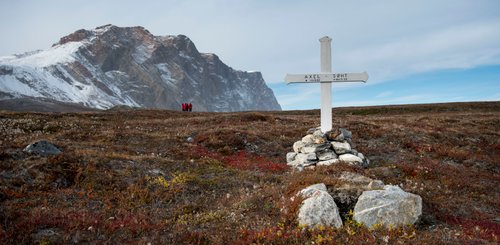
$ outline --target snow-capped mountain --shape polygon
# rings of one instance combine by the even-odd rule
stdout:
[[[0,57],[0,100],[29,97],[47,98],[58,101],[75,103],[94,108],[105,109],[118,105],[126,105],[134,107],[178,109],[183,102],[192,102],[196,111],[280,110],[281,109],[271,89],[267,87],[260,72],[248,72],[235,70],[223,63],[215,54],[199,53],[192,41],[185,36],[154,36],[142,27],[127,27],[123,28],[111,25],[105,25],[92,30],[79,30],[62,38],[48,50],[36,51],[18,55]]]

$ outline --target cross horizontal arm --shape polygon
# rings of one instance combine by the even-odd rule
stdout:
[[[306,74],[287,74],[285,77],[285,82],[290,83],[311,83],[346,82],[366,82],[368,79],[368,75],[366,71],[361,73],[328,73]]]

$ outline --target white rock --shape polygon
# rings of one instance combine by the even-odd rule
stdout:
[[[305,146],[305,143],[301,141],[298,141],[293,144],[293,149],[295,153],[300,153],[302,148]]]
[[[300,225],[315,226],[319,225],[326,226],[333,226],[337,228],[342,227],[342,221],[339,214],[338,208],[333,199],[328,193],[327,191],[321,190],[314,190],[313,194],[308,198],[303,201],[301,206],[299,210],[298,218],[298,222]]]
[[[330,165],[339,163],[341,161],[338,159],[329,159],[331,160],[320,161],[315,165],[318,166],[330,166]]]
[[[355,205],[353,219],[360,223],[364,224],[368,227],[372,227],[376,224],[380,224],[386,227],[395,227],[403,225],[414,224],[422,214],[422,201],[420,196],[406,192],[397,186],[386,185],[383,190],[364,191]]]
[[[287,163],[294,161],[296,157],[297,153],[293,152],[288,152],[286,156],[286,159]]]
[[[338,157],[332,150],[323,150],[325,151],[320,151],[316,153],[318,158],[320,161],[324,161],[334,159]]]
[[[363,163],[363,160],[357,156],[356,156],[352,154],[344,154],[339,156],[339,160],[340,160],[347,163],[352,164],[359,164]]]
[[[343,154],[349,152],[350,152],[351,148],[350,144],[346,142],[331,142],[332,145],[334,150],[337,154]]]
[[[363,162],[365,158],[363,154],[361,153],[357,153],[357,156],[363,160]]]
[[[314,143],[314,136],[309,134],[309,135],[304,136],[301,141],[306,144]]]

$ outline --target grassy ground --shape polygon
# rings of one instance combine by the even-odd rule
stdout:
[[[334,109],[334,125],[352,130],[356,148],[371,160],[372,165],[365,169],[342,164],[317,168],[313,171],[291,172],[285,164],[285,155],[309,128],[319,126],[319,111],[254,112],[234,113],[188,113],[154,110],[111,110],[106,112],[60,113],[26,113],[0,112],[0,243],[8,244],[111,243],[232,243],[316,244],[336,242],[358,244],[362,242],[373,243],[498,243],[500,233],[500,102],[492,102]],[[335,188],[339,174],[347,170],[400,186],[405,190],[420,195],[423,200],[423,217],[415,226],[390,229],[366,229],[347,217],[341,230],[325,227],[307,228],[298,226],[295,219],[300,200],[291,200],[297,191],[308,185],[323,182],[330,188]],[[65,153],[56,156],[42,157],[21,152],[26,145],[40,139],[48,139]]]

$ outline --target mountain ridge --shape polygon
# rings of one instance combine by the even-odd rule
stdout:
[[[119,27],[112,25],[104,25],[91,30],[81,29],[61,38],[47,50],[35,51],[17,55],[0,57],[0,99],[8,99],[28,97],[42,97],[65,102],[76,103],[93,108],[106,109],[119,105],[137,107],[167,109],[178,109],[183,102],[193,102],[195,111],[237,111],[260,110],[281,110],[272,90],[267,86],[260,72],[248,72],[235,70],[222,62],[217,55],[209,53],[200,53],[193,42],[185,35],[155,36],[143,27]]]

